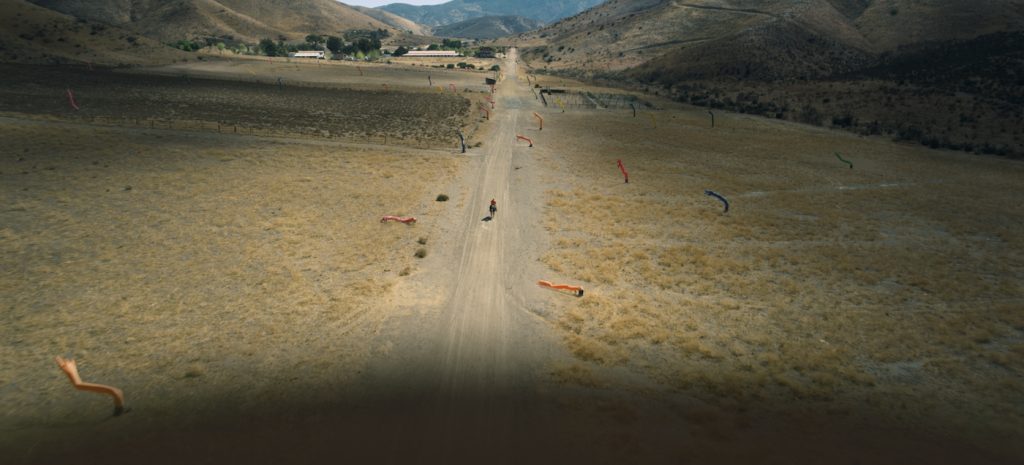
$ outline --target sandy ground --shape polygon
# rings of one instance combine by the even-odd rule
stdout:
[[[629,112],[555,112],[542,106],[509,62],[492,120],[480,124],[482,146],[466,154],[210,135],[154,140],[152,133],[115,130],[74,138],[99,153],[76,160],[72,148],[43,145],[36,124],[7,121],[3,165],[5,263],[2,290],[15,298],[3,321],[3,372],[3,451],[17,463],[53,463],[73,457],[80,463],[315,463],[343,461],[383,463],[1020,463],[1021,253],[1020,167],[1005,160],[967,157],[736,115],[721,115],[713,132],[704,113],[675,106],[633,119]],[[80,358],[85,379],[122,385],[135,411],[110,419],[108,400],[71,390],[49,358],[58,353]],[[377,209],[421,217],[414,228],[376,223]],[[540,289],[537,279],[584,285],[583,299]],[[702,190],[718,190],[734,202],[728,215]],[[622,158],[632,180],[624,185],[614,163]],[[852,171],[831,155],[836,148],[856,164]],[[483,222],[491,198],[499,202],[496,218]],[[64,164],[34,160],[52,153],[63,154]],[[535,148],[514,140],[515,133],[534,138]],[[530,114],[536,110],[546,117],[542,132]],[[102,146],[121,153],[107,164]],[[86,165],[63,175],[66,163]],[[125,167],[104,175],[104,164]]]

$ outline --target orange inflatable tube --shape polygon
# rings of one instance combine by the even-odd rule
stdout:
[[[485,113],[487,121],[490,117],[490,110],[489,110],[482,104],[480,104],[479,107],[480,110]]]
[[[517,140],[523,140],[529,143],[530,144],[529,147],[533,147],[533,142],[531,139],[521,135],[516,135]]]
[[[114,416],[117,416],[125,412],[123,392],[119,389],[111,386],[83,382],[80,377],[74,360],[67,360],[57,355],[55,359],[58,365],[66,374],[75,388],[79,390],[98,393],[107,394],[113,397],[115,406]]]
[[[533,111],[533,116],[539,120],[539,130],[542,130],[543,128],[543,124],[544,120],[543,119],[538,113],[534,112]]]
[[[414,223],[417,221],[415,217],[401,217],[388,215],[381,218],[380,222],[383,223],[389,221],[395,221],[407,224]]]
[[[584,292],[582,288],[578,286],[567,285],[563,284],[554,284],[548,281],[541,280],[538,281],[538,285],[552,289],[557,290],[566,290],[571,291],[579,297],[582,297]]]

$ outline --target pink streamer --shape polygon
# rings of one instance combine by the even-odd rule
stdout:
[[[73,93],[69,87],[67,90],[67,94],[69,101],[70,106],[75,110],[80,110],[80,109],[75,100]]]

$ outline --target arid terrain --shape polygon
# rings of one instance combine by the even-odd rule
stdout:
[[[1024,221],[1021,163],[721,111],[712,126],[706,110],[650,96],[633,110],[544,106],[511,51],[490,120],[478,118],[485,74],[408,66],[301,65],[277,61],[204,61],[121,72],[11,67],[0,95],[0,239],[0,285],[5,301],[0,321],[0,454],[7,463],[337,463],[675,463],[998,464],[1024,461],[1024,243],[1017,233]],[[77,359],[84,380],[121,387],[132,412],[112,418],[109,398],[74,391],[52,360],[57,355]],[[561,86],[580,98],[616,91],[540,75],[541,86]],[[583,286],[583,297],[540,288],[538,279]],[[441,134],[462,128],[472,138],[467,154]],[[137,121],[214,121],[221,129]],[[414,225],[379,222],[381,215],[415,215]],[[391,135],[408,132],[399,144],[351,134]],[[73,85],[81,110],[71,111],[64,90]],[[427,87],[426,72],[437,85],[457,84],[457,93]],[[630,174],[626,184],[615,163],[620,159]],[[728,198],[729,212],[706,189]],[[257,131],[224,131],[224,126],[254,127]],[[492,198],[499,208],[492,218],[485,209]]]

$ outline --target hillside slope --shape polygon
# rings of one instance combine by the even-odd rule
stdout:
[[[434,29],[434,34],[440,37],[453,37],[477,39],[491,39],[518,34],[536,29],[543,26],[543,22],[519,16],[485,16],[438,27]]]
[[[148,64],[164,63],[186,58],[188,54],[171,48],[132,32],[115,27],[82,20],[34,5],[24,0],[6,0],[0,11],[0,61],[39,64],[84,63],[101,65]]]
[[[746,0],[611,0],[606,3],[523,37],[531,47],[523,57],[540,67],[600,71],[624,70],[651,62],[644,72],[670,72],[683,77],[726,76],[771,79],[814,77],[853,70],[863,65],[869,57],[907,45],[932,41],[973,38],[987,33],[1024,28],[1024,1],[912,0],[810,0],[801,2]]]
[[[351,6],[351,8],[390,26],[395,29],[402,31],[407,31],[413,34],[424,36],[430,36],[430,28],[424,26],[415,22],[382,9],[359,6]]]
[[[336,34],[348,29],[392,29],[387,25],[334,0],[263,0],[257,1],[243,0],[31,0],[36,4],[82,19],[122,27],[165,42],[194,37],[229,37],[254,43],[262,38],[276,38],[283,36],[294,41],[312,33]]]
[[[424,25],[435,27],[459,22],[485,16],[520,16],[548,23],[573,15],[599,4],[603,0],[519,0],[515,1],[501,0],[453,0],[446,3],[435,5],[417,6],[400,3],[386,5],[380,8]]]

